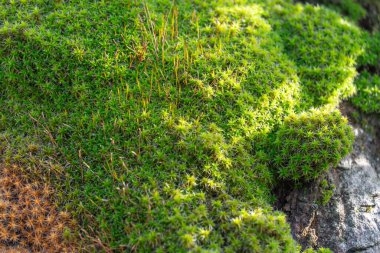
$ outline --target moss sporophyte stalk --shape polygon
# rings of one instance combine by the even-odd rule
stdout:
[[[140,1],[66,1],[0,1],[0,157],[3,164],[19,164],[25,174],[35,180],[48,181],[56,191],[56,204],[63,210],[68,210],[79,223],[82,238],[93,251],[146,252],[300,252],[300,248],[293,239],[284,214],[272,209],[274,198],[272,190],[280,180],[299,182],[315,180],[350,151],[353,139],[352,131],[346,120],[336,109],[342,99],[347,98],[355,92],[356,61],[365,48],[361,30],[349,20],[322,6],[296,4],[289,0],[189,1],[150,0]]]

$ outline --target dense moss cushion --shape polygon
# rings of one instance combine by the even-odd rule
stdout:
[[[14,153],[15,149],[24,150],[31,140],[44,146],[32,162],[54,159],[63,165],[50,172],[60,172],[56,187],[61,190],[61,203],[74,212],[84,229],[114,251],[163,252],[298,252],[298,247],[292,237],[284,215],[271,209],[273,198],[271,191],[280,178],[298,181],[313,180],[348,152],[352,143],[351,131],[346,121],[335,109],[341,99],[354,93],[355,62],[362,49],[359,29],[335,13],[324,8],[297,4],[284,0],[190,1],[151,0],[147,1],[64,1],[0,1],[0,117],[1,143],[0,154],[6,159],[26,160],[23,153]]]

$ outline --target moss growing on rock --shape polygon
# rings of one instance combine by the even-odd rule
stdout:
[[[324,171],[349,149],[349,128],[343,118],[332,110],[342,98],[352,94],[356,59],[362,50],[361,43],[355,40],[361,34],[360,30],[337,14],[324,8],[297,4],[285,0],[219,1],[111,1],[3,1],[1,8],[0,95],[0,127],[3,138],[1,155],[6,160],[18,159],[30,164],[55,159],[65,166],[56,170],[62,175],[55,181],[61,192],[60,204],[71,210],[91,236],[98,237],[101,243],[93,246],[116,251],[157,252],[215,251],[236,252],[242,251],[295,252],[299,250],[292,238],[283,214],[271,210],[270,205],[273,201],[271,190],[276,183],[276,175],[297,180],[311,180]],[[287,148],[294,140],[285,127],[300,123],[301,140],[314,149],[302,153],[301,160],[308,156],[323,157],[323,163],[311,158],[311,171],[305,169],[306,163],[298,161],[295,168],[284,174],[283,169],[289,167],[289,160],[299,159],[292,148],[279,165],[275,167],[269,141],[275,135],[282,141],[275,146],[279,151]],[[44,151],[36,154],[32,161],[25,159],[30,138],[37,140]],[[314,146],[312,138],[307,136],[307,123],[316,121],[310,129],[318,144]],[[309,109],[320,107],[327,112],[321,113]],[[42,175],[50,174],[41,170]],[[303,146],[299,143],[291,147]],[[17,149],[26,151],[20,154]]]
[[[276,133],[275,148],[274,166],[279,168],[279,175],[281,178],[295,180],[310,180],[318,178],[324,172],[333,166],[336,166],[339,161],[350,152],[354,138],[353,132],[350,126],[348,126],[346,118],[342,117],[338,111],[331,112],[331,113],[319,111],[312,111],[307,113],[303,113],[299,115],[291,115],[284,119],[284,123]]]

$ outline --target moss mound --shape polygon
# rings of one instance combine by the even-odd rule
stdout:
[[[298,180],[302,179],[307,180],[317,179],[321,174],[329,169],[332,165],[336,166],[340,160],[350,152],[354,138],[351,128],[347,124],[347,120],[341,116],[338,111],[327,113],[319,111],[312,111],[298,115],[291,115],[284,119],[284,123],[276,133],[276,139],[273,143],[277,146],[273,150],[275,151],[274,166],[279,169],[279,176],[285,179]]]
[[[62,165],[48,171],[36,171],[43,177],[59,174],[53,179],[61,193],[58,201],[73,213],[89,236],[98,237],[97,250],[112,249],[116,251],[159,252],[296,252],[300,250],[291,235],[283,214],[270,210],[273,199],[271,192],[279,175],[296,180],[308,180],[317,177],[349,150],[350,130],[342,116],[334,111],[340,100],[354,93],[355,62],[362,50],[360,29],[337,14],[325,8],[296,4],[286,0],[216,1],[111,1],[3,1],[0,10],[0,84],[0,153],[3,160],[34,165],[54,161]],[[323,156],[332,151],[334,158],[325,158],[322,168],[315,158],[307,172],[304,157],[285,176],[283,168],[289,168],[289,161],[299,158],[295,152],[282,155],[273,153],[271,141],[278,137],[277,150],[284,150],[294,136],[286,132],[291,125],[315,120],[318,124],[310,129],[319,141],[332,140],[305,151],[305,155]],[[302,139],[307,144],[314,145],[305,125]],[[313,107],[322,111],[316,120]],[[36,143],[43,148],[31,148]],[[283,162],[274,163],[277,157]]]

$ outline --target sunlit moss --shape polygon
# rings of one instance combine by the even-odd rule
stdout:
[[[351,128],[347,124],[347,120],[341,116],[338,112],[311,111],[311,112],[298,115],[292,115],[285,119],[284,123],[276,134],[274,165],[279,168],[279,176],[285,179],[300,180],[311,180],[317,178],[331,167],[336,166],[339,161],[350,152],[353,142],[354,136]]]
[[[345,21],[337,14],[322,7],[296,4],[284,0],[218,1],[112,1],[42,1],[6,2],[1,6],[0,103],[1,154],[7,162],[15,159],[28,164],[54,160],[63,165],[48,171],[40,170],[41,177],[57,173],[56,183],[60,192],[58,202],[79,217],[85,230],[102,242],[92,246],[97,250],[111,249],[116,251],[159,252],[213,251],[222,252],[299,252],[282,214],[271,210],[270,205],[274,198],[271,193],[279,174],[284,179],[307,180],[318,177],[350,149],[349,128],[343,118],[332,111],[344,97],[352,94],[356,59],[362,50],[361,42],[354,39],[362,34],[356,26]],[[294,123],[299,131],[304,130],[300,141],[287,132]],[[277,165],[274,160],[288,145],[293,150],[283,156]],[[292,151],[302,147],[301,141],[308,145],[302,154]],[[316,121],[318,126],[312,126],[310,132],[302,125]],[[318,114],[311,108],[331,109]],[[275,149],[271,149],[274,136],[278,138]],[[289,171],[289,160],[297,161]],[[30,145],[31,140],[42,151]],[[312,163],[303,162],[307,157]]]

